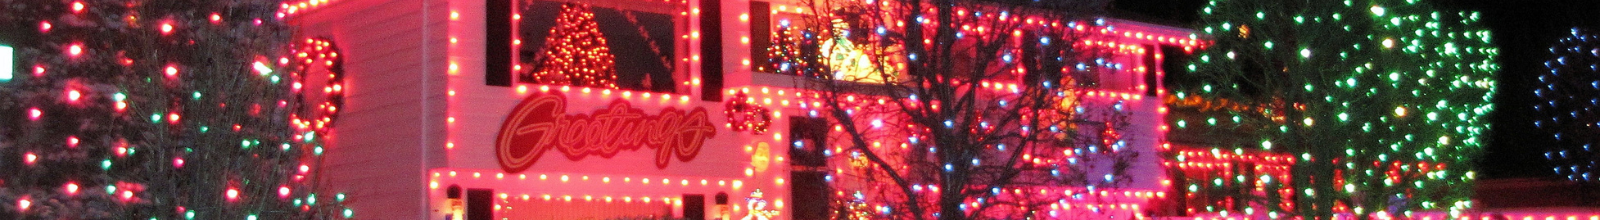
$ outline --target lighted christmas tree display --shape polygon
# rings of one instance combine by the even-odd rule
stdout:
[[[610,53],[604,37],[600,31],[589,5],[575,3],[562,4],[560,13],[555,20],[555,24],[545,41],[541,56],[535,62],[539,63],[531,75],[533,82],[541,83],[608,88],[617,88],[614,58]]]
[[[1213,115],[1200,118],[1173,117],[1173,129],[1233,130],[1255,135],[1256,140],[1228,141],[1205,150],[1218,155],[1239,155],[1243,162],[1228,165],[1276,164],[1293,170],[1288,180],[1265,173],[1239,172],[1183,179],[1190,198],[1210,193],[1226,193],[1234,202],[1203,204],[1190,203],[1190,210],[1223,211],[1275,218],[1291,215],[1326,218],[1335,213],[1351,213],[1360,216],[1404,215],[1413,210],[1461,211],[1471,207],[1474,161],[1481,152],[1489,126],[1487,115],[1491,112],[1497,47],[1491,45],[1489,32],[1477,26],[1477,12],[1440,11],[1425,3],[1412,0],[1280,2],[1276,1],[1211,1],[1202,9],[1202,26],[1195,28],[1213,37],[1216,43],[1197,55],[1193,63],[1187,66],[1189,79],[1200,82],[1178,88],[1177,99],[1203,96]],[[1274,161],[1272,155],[1289,156],[1293,161]],[[1179,155],[1169,159],[1182,162],[1195,155]]]
[[[762,71],[785,74],[813,77],[831,77],[829,67],[821,63],[822,58],[820,48],[822,44],[816,34],[796,26],[789,19],[779,21],[777,29],[773,34],[773,42],[772,47],[768,48],[769,56],[768,66],[760,67]]]
[[[322,193],[315,187],[317,159],[324,150],[320,145],[339,105],[340,76],[338,54],[326,41],[309,41],[291,49],[290,30],[276,15],[281,2],[268,0],[155,2],[106,0],[102,1],[40,1],[8,2],[0,12],[0,23],[31,25],[26,29],[0,29],[8,36],[22,36],[4,43],[16,49],[15,66],[2,66],[23,72],[0,81],[0,149],[0,202],[0,218],[15,219],[271,219],[352,217],[354,211],[340,207],[344,194]],[[302,95],[307,68],[296,67],[313,63],[325,66],[330,76],[323,91],[308,96],[328,96],[311,100]],[[317,110],[296,111],[310,100],[322,101]]]
[[[1596,173],[1600,168],[1600,152],[1595,145],[1600,139],[1600,128],[1595,125],[1600,122],[1600,109],[1596,109],[1597,101],[1600,97],[1600,35],[1588,30],[1573,28],[1570,35],[1551,45],[1550,51],[1553,56],[1543,64],[1549,71],[1541,73],[1538,78],[1542,86],[1535,87],[1533,94],[1543,102],[1535,102],[1534,109],[1545,117],[1534,121],[1536,127],[1550,131],[1557,144],[1543,154],[1554,163],[1553,172],[1582,185],[1584,195],[1593,198],[1600,195],[1600,173]]]

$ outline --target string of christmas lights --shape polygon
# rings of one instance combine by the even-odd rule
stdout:
[[[1544,153],[1545,157],[1555,164],[1553,172],[1572,181],[1588,183],[1600,183],[1600,174],[1595,173],[1600,167],[1600,151],[1593,146],[1600,134],[1600,109],[1595,109],[1600,98],[1600,35],[1587,29],[1573,28],[1570,36],[1560,39],[1550,47],[1551,59],[1543,63],[1548,72],[1539,73],[1538,79],[1542,86],[1535,86],[1533,94],[1543,102],[1536,102],[1533,108],[1544,117],[1533,122],[1537,127],[1551,132],[1557,144]]]
[[[600,31],[590,7],[586,4],[566,3],[561,5],[561,11],[555,20],[556,26],[551,29],[542,51],[542,55],[536,60],[539,64],[532,69],[530,80],[535,83],[618,89],[616,82],[615,57],[610,53],[604,37]]]
[[[16,163],[0,163],[0,201],[0,218],[127,219],[168,219],[351,218],[353,211],[340,205],[347,197],[337,193],[319,195],[313,181],[318,173],[306,163],[321,155],[320,134],[299,134],[289,117],[301,102],[290,102],[300,92],[290,87],[301,82],[286,74],[287,55],[277,54],[290,45],[287,25],[275,17],[278,0],[221,2],[67,1],[15,2],[0,10],[0,23],[36,24],[38,29],[17,34],[35,36],[14,44],[17,64],[30,72],[0,81],[0,102],[16,104],[0,107],[0,157],[21,159]],[[273,57],[284,62],[271,66]]]
[[[1477,25],[1478,13],[1442,11],[1416,1],[1385,0],[1372,2],[1332,1],[1285,5],[1264,1],[1212,1],[1203,7],[1201,31],[1216,38],[1214,45],[1199,53],[1187,68],[1194,76],[1192,85],[1174,85],[1180,100],[1185,94],[1236,102],[1204,108],[1217,111],[1201,111],[1193,107],[1173,108],[1174,140],[1189,135],[1201,145],[1228,151],[1255,151],[1294,156],[1290,179],[1269,175],[1241,173],[1174,180],[1179,182],[1202,183],[1220,182],[1267,183],[1267,188],[1284,188],[1288,199],[1257,199],[1263,190],[1236,191],[1197,189],[1202,193],[1253,201],[1228,205],[1190,203],[1188,209],[1238,213],[1248,216],[1279,218],[1292,215],[1308,217],[1347,213],[1363,216],[1426,210],[1447,210],[1454,214],[1472,207],[1473,162],[1482,151],[1492,105],[1496,48],[1489,43],[1489,32]],[[1205,134],[1235,134],[1231,136],[1197,136]],[[1245,160],[1237,164],[1261,163]]]

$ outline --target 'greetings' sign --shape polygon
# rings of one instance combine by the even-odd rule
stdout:
[[[688,161],[697,156],[705,141],[715,135],[716,129],[708,119],[705,108],[697,107],[687,112],[668,107],[653,115],[633,107],[626,101],[618,99],[606,107],[587,114],[566,114],[567,100],[560,94],[541,94],[535,93],[516,106],[504,122],[495,143],[496,156],[502,168],[511,173],[521,172],[537,162],[543,154],[551,150],[559,151],[569,159],[576,161],[591,155],[610,158],[623,150],[655,149],[655,166],[664,169],[674,156],[680,161]]]

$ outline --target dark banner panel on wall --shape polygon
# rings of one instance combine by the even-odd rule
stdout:
[[[676,34],[673,16],[668,14],[607,7],[600,5],[535,0],[525,1],[521,8],[518,35],[522,41],[517,50],[518,61],[523,68],[516,72],[518,83],[567,84],[596,87],[614,87],[632,90],[663,92],[673,92],[676,83],[673,77],[675,70]]]
[[[707,219],[705,195],[701,194],[686,194],[681,198],[682,206],[683,219],[690,220],[703,220]]]
[[[1142,66],[1145,66],[1143,79],[1146,87],[1144,92],[1146,96],[1152,97],[1156,96],[1159,88],[1158,83],[1158,75],[1155,68],[1159,66],[1156,60],[1156,54],[1158,54],[1159,48],[1153,45],[1146,45],[1142,47],[1150,52],[1144,54],[1143,59]]]
[[[751,66],[757,68],[767,66],[770,58],[768,48],[770,48],[772,43],[772,32],[771,13],[760,13],[762,12],[771,12],[770,2],[752,1],[750,4],[750,12],[749,17],[751,40],[750,38],[751,48],[750,54],[751,60]]]
[[[485,56],[485,84],[493,86],[511,86],[511,75],[512,64],[511,57],[511,24],[511,13],[512,9],[510,0],[487,0],[485,10],[486,25],[485,32],[486,39]]]
[[[495,216],[494,201],[494,190],[490,189],[468,189],[467,192],[465,220],[493,220]]]
[[[724,75],[722,51],[722,39],[721,0],[700,0],[701,15],[700,22],[701,37],[700,41],[702,61],[700,61],[702,68],[702,100],[709,101],[722,101],[722,92],[724,81]]]

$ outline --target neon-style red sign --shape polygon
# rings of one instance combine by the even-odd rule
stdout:
[[[708,119],[705,108],[697,107],[687,112],[668,107],[653,115],[648,115],[621,99],[616,100],[606,108],[597,110],[590,114],[566,114],[567,101],[565,97],[557,93],[545,94],[535,93],[516,106],[504,122],[497,138],[495,151],[501,167],[511,173],[521,172],[537,162],[544,153],[553,149],[559,151],[571,160],[577,161],[591,155],[610,158],[623,150],[639,150],[644,147],[656,149],[655,163],[658,168],[665,168],[674,155],[681,161],[689,161],[696,157],[707,139],[715,136],[716,129]]]

